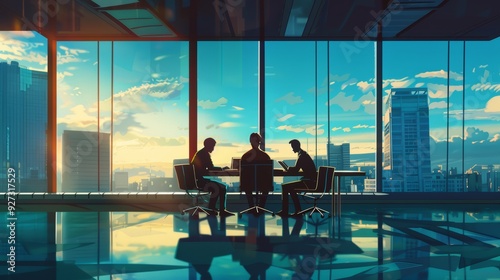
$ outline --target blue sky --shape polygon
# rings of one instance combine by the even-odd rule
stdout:
[[[189,62],[187,42],[114,42],[100,42],[58,42],[58,135],[65,129],[97,130],[97,87],[100,82],[100,130],[109,133],[111,120],[111,87],[113,91],[114,161],[117,166],[145,165],[188,157],[188,102]],[[311,154],[325,155],[328,133],[335,144],[351,143],[351,154],[375,152],[375,47],[373,43],[359,44],[355,42],[331,42],[328,61],[327,42],[267,42],[266,47],[266,147],[273,158],[295,158],[288,145],[289,139],[298,138]],[[449,102],[447,93],[448,47],[446,42],[386,42],[383,47],[383,85],[385,93],[394,87],[428,87],[433,158],[437,158],[431,165],[441,164],[446,143],[447,112],[449,103],[450,157],[454,163],[461,158],[461,145],[464,140],[466,163],[492,164],[491,150],[500,152],[500,55],[497,51],[500,47],[500,39],[487,42],[467,42],[465,68],[463,62],[463,42],[452,42],[450,47]],[[219,143],[213,155],[215,162],[222,165],[228,164],[231,156],[240,154],[249,149],[248,135],[258,129],[258,42],[200,42],[198,57],[198,129],[200,146],[205,137],[215,137]],[[29,69],[47,71],[47,47],[45,38],[33,32],[1,32],[0,61],[17,61]],[[463,97],[464,70],[466,93]],[[114,63],[112,84],[111,64]],[[327,119],[330,110],[330,125]]]

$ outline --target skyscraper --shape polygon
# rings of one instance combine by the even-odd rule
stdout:
[[[328,165],[334,167],[338,170],[349,170],[351,166],[350,163],[350,143],[344,143],[340,145],[331,144],[327,144],[328,158]],[[341,185],[341,190],[351,192],[350,185],[350,178],[342,177],[340,185]]]
[[[386,177],[383,191],[415,192],[432,191],[430,160],[430,154],[429,113],[427,88],[393,88],[388,96],[384,118],[384,143],[383,148],[384,158],[383,165]]]
[[[16,169],[17,185],[16,191],[45,191],[46,187],[39,183],[34,184],[40,189],[36,189],[33,184],[27,184],[27,182],[44,181],[46,186],[46,146],[47,140],[46,136],[47,118],[47,72],[35,71],[20,67],[18,62],[12,61],[10,64],[6,62],[0,62],[0,137],[1,141],[0,158],[3,170],[10,166]],[[5,172],[1,172],[0,177],[5,178]]]
[[[111,169],[110,164],[110,133],[100,133],[89,131],[74,131],[66,130],[63,132],[62,147],[62,154],[63,158],[62,163],[62,191],[68,192],[97,191],[103,192],[110,191],[110,173]]]

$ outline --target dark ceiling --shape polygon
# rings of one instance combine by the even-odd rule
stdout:
[[[57,40],[184,40],[189,39],[208,40],[375,40],[380,27],[382,40],[490,40],[500,35],[500,0],[294,0],[1,0],[0,5],[0,30],[8,31],[17,30],[35,30],[47,37]]]

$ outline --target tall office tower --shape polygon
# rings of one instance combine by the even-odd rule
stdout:
[[[117,170],[114,174],[114,186],[113,191],[130,191],[128,179],[128,172],[118,171]]]
[[[89,131],[74,131],[66,130],[63,132],[62,147],[62,187],[61,191],[68,192],[84,192],[99,191],[101,192],[110,191],[110,133],[100,133]]]
[[[350,143],[344,143],[340,145],[331,144],[327,144],[328,158],[328,165],[334,167],[339,170],[348,170],[351,168],[350,161]],[[343,177],[341,180],[341,191],[351,192],[350,184],[350,178]]]
[[[432,191],[432,182],[430,162],[430,148],[429,117],[428,99],[427,88],[394,88],[391,91],[387,100],[386,109],[384,116],[384,138],[383,151],[384,157],[383,166],[386,176],[383,191],[409,192],[428,192]]]
[[[0,137],[1,141],[0,158],[3,170],[9,167],[15,168],[17,177],[17,191],[46,191],[46,153],[47,101],[47,73],[43,72],[30,70],[20,67],[18,62],[12,61],[10,64],[6,62],[0,62]],[[33,185],[26,182],[37,180],[45,182],[41,184],[36,184],[39,189],[32,189]],[[0,178],[5,178],[7,172],[0,172]]]

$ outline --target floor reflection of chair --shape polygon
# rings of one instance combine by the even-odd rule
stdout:
[[[338,254],[360,254],[364,252],[354,243],[348,240],[342,240],[316,234],[312,235],[309,234],[301,235],[301,231],[305,222],[304,219],[296,219],[292,230],[289,234],[289,223],[288,219],[283,219],[282,230],[282,237],[271,237],[271,243],[273,247],[273,252],[278,255],[282,255],[280,264],[276,263],[276,265],[294,272],[291,279],[311,279],[314,273],[323,269],[330,269],[332,262]],[[321,279],[318,273],[318,279]],[[288,263],[283,261],[288,260]],[[328,221],[329,219],[323,220]]]
[[[322,218],[326,212],[330,217],[331,215],[329,212],[317,206],[317,201],[319,200],[327,193],[332,189],[334,177],[334,168],[327,166],[320,166],[318,171],[316,185],[316,189],[306,190],[297,190],[300,191],[304,191],[304,194],[301,194],[305,197],[313,199],[313,206],[299,212],[299,214],[309,213],[309,216],[316,212],[320,214]],[[319,192],[322,195],[318,195]]]
[[[248,225],[246,228],[245,236],[234,237],[234,244],[233,261],[239,261],[240,263],[250,275],[250,279],[266,279],[266,272],[270,267],[272,263],[273,253],[273,248],[269,238],[265,233],[265,222],[264,215],[257,216],[249,215],[248,218]]]
[[[263,195],[259,195],[260,192],[266,191],[268,192],[273,190],[273,186],[274,180],[273,175],[274,169],[273,160],[267,160],[265,161],[253,162],[249,163],[243,162],[240,163],[240,189],[243,191],[251,191],[255,192],[255,202],[253,206],[240,212],[239,215],[246,213],[253,213],[258,214],[266,212],[275,215],[272,211],[265,208],[259,205],[259,196],[261,200],[260,203],[264,206],[266,199]]]
[[[200,222],[206,220],[196,217],[189,220],[189,237],[179,239],[176,249],[175,258],[182,261],[188,262],[200,275],[200,279],[205,280],[212,279],[210,268],[214,258],[232,254],[233,250],[232,241],[230,237],[225,236],[225,228],[222,226],[226,224],[221,223],[221,228],[218,228],[217,218],[214,216],[208,216],[206,219],[210,227],[211,235],[200,234]],[[224,218],[220,219],[222,223]]]
[[[195,170],[193,165],[189,164],[185,164],[181,165],[175,165],[174,167],[176,174],[178,182],[179,188],[185,191],[188,196],[195,200],[195,206],[182,210],[182,214],[192,211],[192,215],[202,212],[208,215],[211,215],[212,211],[205,207],[199,206],[199,199],[210,194],[209,192],[204,191],[198,187],[196,179]]]

